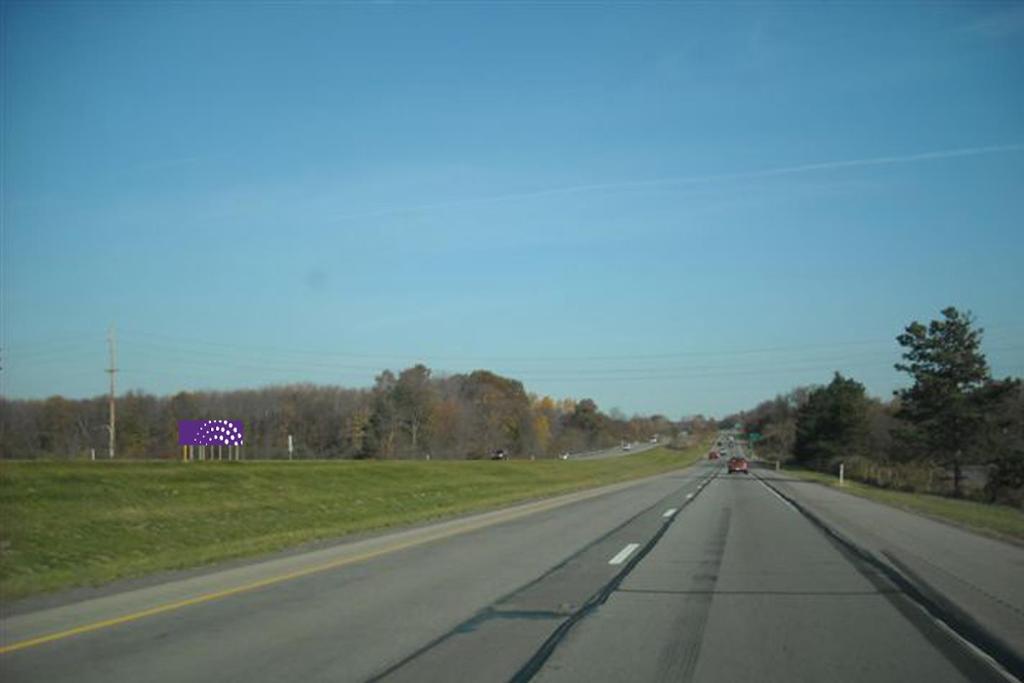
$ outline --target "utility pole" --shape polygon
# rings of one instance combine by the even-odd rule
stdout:
[[[115,455],[116,411],[115,410],[115,375],[117,371],[116,362],[116,345],[113,324],[108,330],[108,343],[110,358],[110,367],[106,370],[110,375],[109,412],[109,458],[113,459]]]

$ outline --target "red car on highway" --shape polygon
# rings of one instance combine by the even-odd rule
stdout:
[[[720,457],[717,451],[711,450],[708,454],[708,460],[716,460]]]
[[[745,474],[749,474],[749,468],[748,461],[742,457],[733,457],[728,462],[728,473],[730,474],[734,472],[741,472]]]

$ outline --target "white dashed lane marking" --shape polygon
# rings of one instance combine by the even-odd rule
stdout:
[[[623,563],[639,546],[636,542],[628,544],[608,562],[611,565],[618,565]]]

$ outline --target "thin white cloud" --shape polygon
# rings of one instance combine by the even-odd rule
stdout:
[[[542,198],[562,195],[688,185],[763,178],[848,168],[893,165],[954,158],[1018,152],[1024,152],[1024,143],[948,149],[914,154],[829,161],[740,172],[694,176],[677,176],[642,180],[624,181],[557,187],[533,191],[459,199],[444,202],[398,207],[383,208],[337,216],[335,220],[342,221],[424,211]]]
[[[989,14],[962,27],[961,30],[969,35],[982,38],[987,40],[1016,38],[1020,33],[1024,32],[1024,6],[1019,5],[996,11]]]

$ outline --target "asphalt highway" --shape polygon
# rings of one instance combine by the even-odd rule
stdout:
[[[659,443],[641,442],[632,444],[628,451],[619,446],[606,449],[575,454],[570,454],[570,460],[595,460],[619,457],[643,452],[655,448],[660,445]]]
[[[535,677],[539,681],[975,681],[1002,680],[905,597],[886,577],[845,552],[756,477],[737,474],[716,478],[602,605],[568,633]]]
[[[255,564],[249,576],[209,574],[192,588],[210,596],[147,615],[167,587],[142,588],[122,597],[117,607],[132,619],[100,619],[97,605],[69,605],[5,618],[0,674],[2,681],[496,681],[1004,681],[1005,671],[929,615],[885,575],[833,539],[770,486],[763,473],[727,475],[721,460],[584,498],[569,498],[503,517],[499,513],[441,532],[429,527],[406,532],[403,542],[307,571],[272,566]],[[10,645],[63,627],[65,635],[18,649]]]

